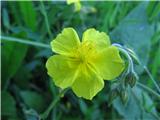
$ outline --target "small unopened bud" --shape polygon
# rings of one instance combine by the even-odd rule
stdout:
[[[123,104],[126,104],[128,100],[128,94],[126,90],[121,90],[120,93],[120,97],[122,101]]]
[[[116,89],[112,89],[114,90],[111,90],[109,97],[109,103],[110,105],[113,101],[118,95],[118,90]]]
[[[138,77],[136,73],[135,72],[131,72],[126,76],[125,81],[126,86],[128,84],[132,87],[134,87],[136,83],[136,82],[138,79]]]

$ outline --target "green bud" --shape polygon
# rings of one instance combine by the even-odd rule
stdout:
[[[109,103],[110,105],[113,101],[118,95],[118,90],[116,89],[112,89],[109,95]]]
[[[126,104],[128,100],[128,94],[126,90],[121,90],[120,93],[120,97],[122,101],[123,104]]]
[[[138,77],[136,73],[135,72],[132,76],[132,78],[129,82],[129,85],[132,87],[134,87],[136,83],[136,82],[138,79]]]
[[[131,72],[126,76],[125,81],[125,85],[129,84],[131,86],[129,87],[134,87],[136,83],[136,82],[138,79],[138,77],[136,73],[135,72]]]

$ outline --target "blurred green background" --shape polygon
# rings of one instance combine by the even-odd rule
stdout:
[[[1,98],[2,102],[1,107],[1,114],[2,120],[38,120],[39,114],[45,111],[51,102],[59,94],[59,88],[55,86],[53,82],[47,74],[45,64],[48,57],[54,54],[51,50],[43,46],[38,46],[40,42],[49,45],[51,40],[55,38],[57,34],[61,32],[64,27],[74,27],[81,37],[84,30],[93,27],[100,31],[103,31],[110,35],[112,43],[116,42],[129,47],[135,51],[139,57],[143,65],[147,66],[153,77],[160,86],[160,2],[157,1],[153,2],[124,2],[100,1],[102,2],[94,1],[81,1],[82,8],[79,12],[75,12],[74,4],[68,6],[65,1],[57,2],[59,1],[49,1],[45,2],[41,1],[31,2],[33,1],[23,2],[1,1],[1,18],[2,22],[1,27]],[[70,89],[64,96],[63,96],[58,104],[54,107],[47,120],[119,120],[123,119],[130,120],[138,119],[147,120],[156,120],[160,119],[160,100],[150,94],[149,94],[137,86],[133,88],[134,94],[130,93],[129,99],[126,105],[122,104],[119,98],[113,101],[113,104],[109,106],[108,97],[111,83],[106,81],[104,89],[91,101],[86,100],[76,97]],[[148,76],[141,66],[136,66],[136,71],[139,75],[139,81],[156,91],[156,89]],[[22,44],[26,40],[28,40],[35,43],[35,45],[30,45],[30,43]],[[13,42],[18,38],[19,38],[19,42]]]

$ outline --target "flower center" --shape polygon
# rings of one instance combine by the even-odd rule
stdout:
[[[77,50],[77,58],[79,59],[80,63],[88,63],[91,58],[94,54],[95,50],[94,44],[90,42],[82,42],[78,49]]]

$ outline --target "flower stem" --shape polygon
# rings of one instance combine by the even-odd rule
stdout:
[[[138,82],[137,85],[148,92],[153,95],[159,99],[160,99],[160,94],[156,93],[155,91],[148,87]]]
[[[66,93],[68,89],[63,89],[65,90],[62,90],[59,94],[51,103],[45,112],[40,115],[40,119],[43,120],[45,120],[48,116],[51,111],[56,105],[60,100],[61,96]]]
[[[37,42],[30,41],[30,40],[21,39],[12,37],[4,36],[0,36],[1,38],[1,40],[13,42],[16,42],[24,44],[36,46],[46,48],[50,48],[50,46],[46,44]]]

